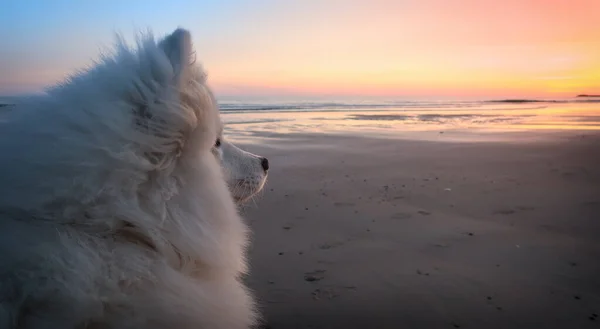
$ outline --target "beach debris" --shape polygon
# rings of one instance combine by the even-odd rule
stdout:
[[[578,295],[574,295],[574,299],[579,300],[582,298]]]
[[[460,325],[456,323],[452,323],[452,326],[455,328],[460,328]]]
[[[427,272],[423,272],[419,269],[417,269],[416,272],[419,276],[420,275],[428,276],[431,275]]]
[[[284,252],[279,252],[278,255],[284,255]]]
[[[520,244],[519,246],[517,243],[516,248],[520,248]]]
[[[422,215],[430,215],[431,213],[427,211],[421,210],[419,210],[418,213]]]
[[[324,273],[327,271],[325,270],[317,270],[310,272],[306,272],[304,276],[304,280],[308,282],[314,282],[322,280],[324,277]]]
[[[452,189],[450,188],[446,188],[443,190],[448,191],[452,191]]]
[[[282,228],[285,230],[290,230],[291,228],[291,226],[283,226]]]
[[[320,291],[319,289],[315,289],[311,294],[312,294],[314,300],[319,300],[320,298]]]

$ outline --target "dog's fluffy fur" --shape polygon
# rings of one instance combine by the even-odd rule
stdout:
[[[150,35],[140,38],[136,49],[130,49],[121,40],[114,54],[105,56],[91,68],[72,77],[43,96],[25,99],[4,116],[0,131],[0,295],[0,328],[70,329],[185,328],[235,329],[250,328],[257,320],[253,299],[239,278],[248,271],[245,255],[249,231],[239,216],[227,182],[229,178],[235,199],[244,199],[262,189],[266,176],[266,169],[260,158],[242,151],[220,140],[221,124],[215,99],[206,84],[203,70],[192,63],[193,51],[189,32],[180,28],[158,42]]]

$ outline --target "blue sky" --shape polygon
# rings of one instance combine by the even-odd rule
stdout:
[[[181,26],[192,30],[197,49],[203,62],[208,62],[221,56],[223,52],[231,51],[223,38],[237,36],[249,27],[244,25],[245,17],[260,11],[260,7],[269,1],[244,1],[240,0],[200,1],[173,0],[169,1],[115,0],[96,1],[38,0],[1,0],[0,21],[0,37],[3,41],[3,45],[0,49],[0,95],[35,92],[40,91],[44,86],[55,82],[74,70],[84,67],[99,56],[99,50],[111,47],[114,41],[114,32],[120,32],[127,40],[133,40],[136,32],[150,27],[157,36],[164,35]],[[209,45],[220,45],[221,47],[210,47],[211,51],[201,51]]]

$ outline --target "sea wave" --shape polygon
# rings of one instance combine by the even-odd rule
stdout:
[[[451,110],[471,109],[484,108],[491,111],[496,110],[508,110],[506,109],[522,110],[543,109],[549,105],[541,104],[534,106],[520,106],[513,104],[509,104],[498,107],[494,107],[493,102],[484,101],[462,102],[443,102],[421,101],[404,101],[402,102],[370,103],[312,103],[308,102],[288,103],[262,103],[221,103],[219,106],[222,112],[231,113],[256,112],[265,112],[269,111],[278,112],[337,112],[341,111],[348,112],[359,112],[397,110],[442,110],[446,109]]]

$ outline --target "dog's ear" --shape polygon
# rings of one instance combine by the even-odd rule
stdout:
[[[193,52],[193,47],[190,32],[181,28],[179,28],[159,42],[159,46],[165,53],[169,60],[172,66],[176,81],[179,83],[186,81],[191,65],[190,58]]]

